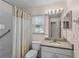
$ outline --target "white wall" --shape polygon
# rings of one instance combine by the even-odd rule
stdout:
[[[0,35],[3,34],[4,30],[6,33],[7,29],[11,29],[11,33],[10,31],[7,35],[4,36],[6,37],[1,38],[0,41],[0,58],[5,58],[9,57],[7,58],[12,57],[12,6],[11,6],[8,4],[0,0],[0,24],[4,24],[6,28],[2,30],[0,30]]]
[[[73,21],[73,26],[72,31],[73,29],[72,33],[73,31],[73,36],[72,39],[74,40],[72,40],[74,44],[74,49],[75,57],[79,57],[79,24],[78,24],[74,22]],[[75,0],[74,2],[74,0],[70,0],[69,2],[68,0],[68,8],[72,10],[73,14],[73,19],[71,20],[77,20],[77,17],[79,17],[79,0]],[[78,18],[78,20],[79,20],[79,19]],[[73,39],[73,37],[74,37],[74,38]]]
[[[72,10],[72,29],[67,30],[63,30],[63,36],[67,37],[65,36],[67,35],[68,42],[69,40],[73,45],[74,43],[74,51],[75,57],[79,57],[79,24],[78,24],[73,21],[78,19],[76,18],[79,17],[79,0],[67,0],[67,6],[69,10]]]

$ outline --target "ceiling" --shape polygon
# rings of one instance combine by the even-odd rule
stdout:
[[[28,8],[39,7],[49,5],[53,4],[62,3],[66,1],[64,0],[3,0],[13,5],[15,5],[22,8]]]

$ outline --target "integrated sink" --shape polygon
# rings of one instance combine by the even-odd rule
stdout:
[[[60,42],[56,41],[57,42],[51,41],[48,42],[51,43],[62,44]]]
[[[63,43],[61,41],[57,41],[49,40],[45,40],[47,41],[43,41],[46,42],[48,44],[60,45]]]
[[[43,44],[50,45],[61,46],[69,44],[68,43],[65,39],[59,38],[55,39],[57,38],[47,38],[41,43]]]
[[[55,43],[62,44],[59,42],[67,42],[65,38],[45,38],[45,41],[48,41],[50,43]]]

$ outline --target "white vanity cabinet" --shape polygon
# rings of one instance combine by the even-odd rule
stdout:
[[[64,49],[51,47],[43,46],[41,46],[41,57],[44,58],[72,58],[72,53],[73,55],[72,50]]]

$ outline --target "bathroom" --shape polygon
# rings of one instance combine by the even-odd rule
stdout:
[[[74,0],[15,0],[0,0],[0,58],[78,58],[79,56],[79,38],[79,20],[79,2],[78,0],[72,1]]]

